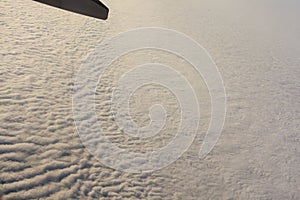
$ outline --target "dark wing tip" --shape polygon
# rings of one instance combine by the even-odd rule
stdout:
[[[33,0],[41,3],[65,10],[84,15],[100,19],[106,20],[108,17],[109,9],[104,4],[97,0]]]

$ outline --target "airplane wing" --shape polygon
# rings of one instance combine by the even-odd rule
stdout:
[[[88,16],[104,20],[108,18],[109,9],[102,3],[100,1],[96,0],[32,0],[52,6],[69,11]]]

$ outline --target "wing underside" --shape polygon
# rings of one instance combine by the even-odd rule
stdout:
[[[35,1],[46,4],[52,6],[69,11],[88,16],[100,19],[104,19],[104,20],[108,18],[108,14],[109,10],[104,4],[97,0],[33,0]]]

